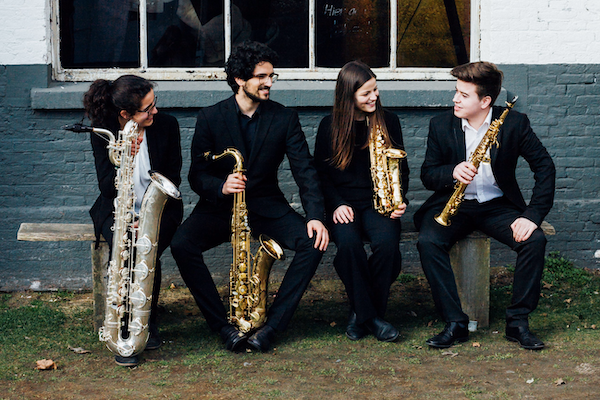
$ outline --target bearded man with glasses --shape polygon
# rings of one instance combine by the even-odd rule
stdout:
[[[317,174],[296,112],[270,100],[270,89],[279,76],[272,71],[278,55],[266,45],[254,42],[245,42],[234,49],[226,65],[227,80],[234,93],[232,97],[199,111],[192,146],[192,159],[189,177],[191,188],[201,196],[191,215],[179,228],[171,245],[172,252],[185,282],[212,330],[220,334],[228,350],[236,352],[247,348],[263,352],[268,351],[276,333],[282,331],[287,327],[302,296],[315,272],[329,241],[328,232],[324,225],[324,203]],[[229,240],[234,193],[245,192],[250,227],[254,236],[265,234],[285,248],[295,251],[295,255],[285,275],[275,299],[268,312],[266,324],[248,338],[228,322],[227,315],[210,273],[203,259],[203,252]],[[277,171],[286,155],[293,175],[297,184],[306,216],[302,216],[292,209],[278,185]],[[224,157],[216,161],[207,161],[204,153],[220,154],[230,147],[240,151],[244,159],[245,174],[233,172],[235,161],[232,157]]]

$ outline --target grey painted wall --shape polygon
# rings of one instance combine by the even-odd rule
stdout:
[[[0,233],[0,291],[23,289],[91,289],[90,244],[85,242],[17,242],[16,233],[21,222],[90,223],[88,210],[98,194],[89,137],[60,130],[62,125],[81,120],[83,116],[80,99],[87,85],[50,83],[47,66],[0,66]],[[557,230],[557,235],[549,238],[548,251],[560,251],[581,267],[598,268],[598,258],[593,257],[600,247],[598,198],[600,169],[600,148],[597,131],[600,127],[600,65],[513,65],[501,67],[505,74],[505,97],[515,94],[520,96],[516,109],[528,113],[534,129],[553,157],[557,167],[557,191],[555,205],[547,219]],[[411,170],[411,183],[408,198],[411,202],[405,225],[412,225],[412,214],[430,194],[420,183],[419,172],[424,153],[429,119],[451,105],[453,82],[380,82],[383,104],[397,113],[401,121]],[[187,216],[198,198],[187,184],[191,142],[197,109],[230,95],[229,89],[221,83],[176,82],[160,84],[156,91],[161,92],[159,109],[177,117],[181,125],[184,160],[182,192]],[[278,82],[273,91],[273,99],[298,109],[303,127],[311,148],[319,121],[327,114],[332,100],[333,82]],[[230,261],[229,245],[225,245],[207,253],[207,262],[218,279],[226,279]],[[402,243],[404,270],[419,274],[420,266],[414,243]],[[169,252],[163,256],[163,284],[182,282]],[[501,245],[492,243],[492,265],[514,264],[514,255]],[[297,204],[297,193],[285,164],[281,172],[281,183],[292,203]],[[530,196],[533,180],[527,165],[523,163],[517,172],[527,200]],[[336,249],[331,245],[317,274],[334,277],[331,261]],[[275,276],[281,276],[282,266],[275,268]]]

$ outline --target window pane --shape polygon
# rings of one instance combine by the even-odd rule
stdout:
[[[153,67],[196,66],[223,66],[225,53],[224,40],[224,25],[223,0],[148,0],[147,8],[148,16],[148,41],[149,65]],[[232,18],[234,36],[244,29],[238,12],[234,13]]]
[[[397,60],[398,66],[437,67],[452,67],[469,61],[470,47],[470,0],[398,0],[398,43]]]
[[[279,54],[279,60],[278,67],[289,68],[308,68],[308,0],[233,0],[234,5],[239,8],[244,20],[248,21],[251,27],[251,38],[255,40],[266,44]]]
[[[317,27],[316,64],[321,67],[340,67],[349,61],[360,59],[371,67],[389,67],[390,37],[389,18],[389,0],[316,0]]]
[[[99,67],[139,67],[139,22],[137,4],[130,1],[116,0],[59,0],[60,18],[60,55],[62,66],[68,68]]]

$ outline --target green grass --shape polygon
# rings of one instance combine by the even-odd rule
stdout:
[[[550,345],[541,352],[525,351],[503,339],[504,310],[512,295],[510,268],[495,269],[491,292],[491,327],[474,332],[470,342],[451,348],[448,353],[428,349],[424,341],[444,326],[435,312],[426,280],[421,276],[403,274],[393,286],[388,313],[389,321],[401,329],[401,340],[397,343],[379,343],[371,336],[357,342],[348,341],[344,335],[348,306],[343,286],[336,280],[312,282],[288,330],[278,335],[272,352],[265,354],[233,354],[224,350],[218,335],[210,331],[186,289],[164,289],[161,334],[167,342],[160,350],[143,353],[144,362],[134,369],[117,368],[110,353],[93,332],[91,302],[79,307],[74,306],[85,295],[65,292],[0,294],[0,386],[7,388],[0,398],[77,398],[90,388],[98,391],[94,398],[121,399],[134,394],[147,398],[182,398],[231,399],[239,397],[256,398],[326,398],[335,399],[404,398],[402,393],[413,393],[413,398],[514,398],[535,394],[541,388],[554,388],[552,381],[560,377],[569,384],[570,393],[588,394],[584,389],[598,384],[600,328],[600,275],[578,268],[555,252],[546,259],[542,293],[537,311],[531,317],[532,329]],[[51,358],[59,365],[56,371],[34,370],[36,359]],[[597,369],[594,375],[579,374],[574,368],[585,363]],[[74,354],[68,346],[88,348],[92,354]],[[542,398],[561,398],[557,393]],[[55,395],[67,391],[71,397]],[[534,385],[524,382],[535,377]],[[507,387],[507,378],[515,378]]]

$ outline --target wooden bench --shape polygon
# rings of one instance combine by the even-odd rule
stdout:
[[[109,247],[102,237],[97,250],[95,244],[96,237],[94,233],[93,224],[38,223],[22,223],[17,234],[17,240],[26,241],[87,241],[91,243],[91,252],[93,287],[94,313],[94,327],[96,331],[103,325],[105,304],[106,283],[104,278],[108,269],[109,253]]]
[[[484,328],[489,326],[489,315],[490,241],[489,237],[480,232],[473,232],[453,247],[450,256],[463,309],[466,314],[470,316],[470,329]],[[97,331],[103,324],[105,304],[105,279],[109,256],[109,246],[105,241],[101,241],[97,250],[95,246],[95,238],[92,224],[25,223],[21,223],[16,239],[26,241],[91,241],[91,250],[93,285],[94,311],[94,326]],[[401,238],[402,242],[418,241],[418,232],[403,232]],[[553,226],[544,221],[541,226],[546,235],[554,235],[555,231]]]

